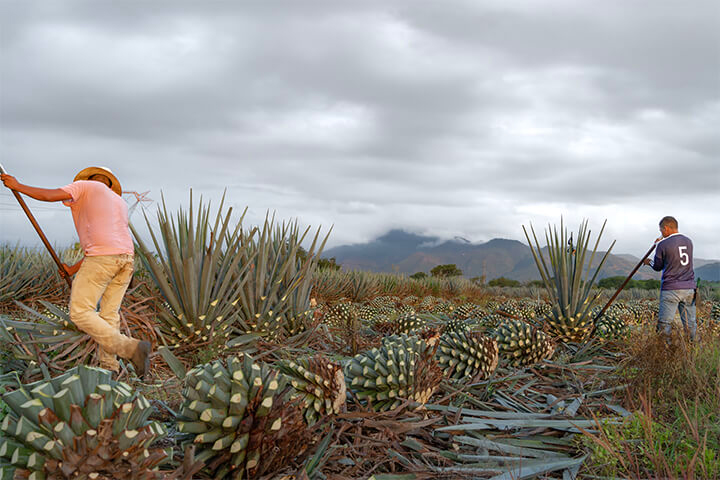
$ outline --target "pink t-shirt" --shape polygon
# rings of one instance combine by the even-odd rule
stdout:
[[[134,248],[128,225],[128,210],[125,201],[104,184],[97,181],[83,180],[74,182],[60,189],[72,195],[72,200],[64,200],[63,204],[70,207],[80,243],[84,250],[86,256],[114,255],[119,254],[134,254]]]

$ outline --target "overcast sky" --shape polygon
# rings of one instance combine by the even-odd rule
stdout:
[[[0,162],[23,183],[51,188],[66,184],[86,165],[104,165],[114,169],[126,190],[150,191],[149,197],[158,201],[162,190],[170,206],[186,204],[189,190],[217,200],[226,187],[228,202],[239,208],[249,207],[249,222],[260,222],[268,208],[284,219],[297,218],[305,225],[334,227],[329,246],[370,240],[392,228],[449,238],[458,235],[479,243],[497,237],[524,240],[521,224],[556,222],[562,214],[573,229],[584,216],[596,230],[607,217],[607,241],[618,240],[614,252],[642,255],[658,234],[657,223],[663,215],[676,215],[681,231],[693,237],[696,257],[720,259],[720,4],[716,1],[445,1],[441,2],[345,1],[56,1],[0,0]],[[6,188],[0,192],[0,242],[35,242],[35,234]],[[30,203],[54,243],[67,244],[75,237],[69,210],[60,204]]]

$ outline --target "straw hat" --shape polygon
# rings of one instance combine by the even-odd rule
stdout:
[[[75,176],[74,181],[83,180],[88,180],[92,176],[96,174],[100,174],[106,176],[111,182],[110,188],[118,195],[122,196],[122,189],[120,183],[116,177],[111,170],[105,167],[89,167],[82,170]]]

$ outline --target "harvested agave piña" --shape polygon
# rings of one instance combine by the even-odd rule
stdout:
[[[433,356],[433,349],[415,336],[399,335],[385,342],[382,346],[360,354],[352,358],[345,368],[346,380],[349,388],[358,399],[377,411],[384,411],[396,408],[407,399],[423,404],[427,402],[436,389],[442,377],[442,372]]]
[[[426,326],[426,321],[422,318],[418,316],[414,313],[404,313],[399,315],[395,321],[396,325],[396,333],[404,333],[408,334],[416,330],[421,329]]]
[[[471,322],[467,319],[455,318],[448,318],[443,328],[443,333],[458,332],[470,330],[471,326]]]
[[[595,331],[596,335],[604,338],[617,337],[621,336],[627,332],[628,328],[627,324],[617,314],[605,312],[605,314],[598,320]]]
[[[247,355],[239,357],[230,357],[225,361],[219,360],[193,368],[187,373],[178,427],[179,432],[190,434],[198,449],[195,459],[205,462],[207,473],[215,479],[234,479],[255,478],[282,468],[307,449],[309,442],[309,431],[303,419],[302,402],[298,399],[291,399],[292,389],[286,385],[286,378],[266,365],[258,365]]]
[[[162,449],[151,448],[151,444],[166,435],[166,429],[161,424],[147,420],[154,409],[142,395],[134,394],[129,385],[111,380],[111,372],[86,366],[79,366],[54,379],[23,386],[2,396],[10,411],[3,420],[0,438],[0,478],[57,480],[64,479],[86,479],[109,480],[130,478],[144,480],[163,478],[156,467],[168,459],[168,453]]]
[[[278,364],[279,370],[289,378],[289,382],[306,405],[304,415],[309,424],[314,424],[321,416],[339,414],[346,401],[346,389],[345,378],[341,366],[320,355],[301,358],[296,361],[292,360],[285,360]]]
[[[452,318],[459,320],[465,320],[471,317],[477,308],[475,304],[470,303],[466,303],[457,307],[452,313]]]
[[[436,356],[446,375],[452,378],[472,380],[486,378],[496,369],[498,362],[498,346],[494,339],[475,332],[464,330],[448,332],[440,337],[439,345]]]
[[[554,346],[551,340],[546,334],[534,327],[520,320],[508,320],[504,322],[495,330],[494,335],[497,340],[501,358],[507,358],[511,366],[530,365],[551,357],[554,351]]]
[[[346,303],[339,303],[329,307],[323,318],[323,322],[334,327],[340,327],[348,325],[355,317],[355,313],[352,304]]]
[[[376,322],[372,327],[378,332],[386,334],[410,334],[422,329],[426,326],[426,320],[413,313],[405,313]]]
[[[427,328],[413,332],[412,334],[395,334],[382,338],[382,345],[391,344],[395,344],[406,347],[423,351],[429,348],[434,348],[440,337],[439,331],[436,328],[428,327]]]

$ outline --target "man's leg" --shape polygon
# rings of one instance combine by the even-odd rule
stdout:
[[[679,300],[675,290],[661,290],[660,294],[658,320],[656,331],[664,333],[666,337],[669,337],[671,333],[671,327],[676,313]]]
[[[682,324],[685,330],[693,341],[695,340],[697,327],[696,320],[696,315],[695,294],[694,290],[683,290],[682,300],[678,303],[678,308]]]
[[[99,344],[101,348],[110,354],[118,355],[124,358],[131,358],[137,349],[139,341],[123,335],[115,328],[109,325],[96,311],[97,304],[106,289],[119,270],[115,260],[110,256],[100,256],[96,257],[86,257],[72,284],[70,307],[70,319],[81,330],[86,333]]]
[[[125,293],[132,278],[133,270],[133,263],[132,256],[129,255],[125,256],[117,256],[117,260],[119,270],[111,280],[101,298],[99,315],[104,320],[115,330],[119,333],[120,318],[119,313],[120,306]],[[101,347],[99,356],[101,367],[115,371],[119,370],[118,362],[115,354],[108,351]]]

